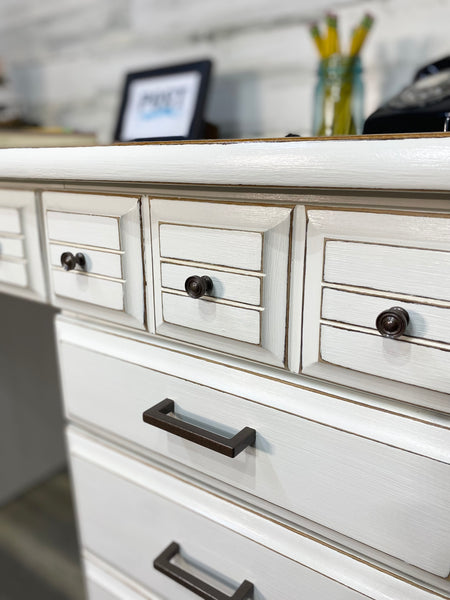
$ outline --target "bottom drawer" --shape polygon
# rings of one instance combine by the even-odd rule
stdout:
[[[312,539],[177,478],[144,462],[97,442],[92,438],[71,428],[68,434],[81,540],[85,551],[94,555],[144,588],[167,600],[193,600],[199,597],[224,600],[292,600],[300,598],[311,600],[382,600],[432,600],[435,596],[422,588],[416,587]],[[115,596],[93,583],[91,600],[106,600]],[[177,546],[168,557],[160,554],[175,542]],[[162,564],[162,573],[153,566],[157,556]],[[200,589],[217,590],[208,596],[200,594]]]

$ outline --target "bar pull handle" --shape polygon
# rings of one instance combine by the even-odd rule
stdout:
[[[170,560],[180,552],[179,543],[173,542],[153,561],[154,568],[192,592],[205,600],[249,600],[253,597],[254,585],[246,580],[242,583],[231,597],[218,590],[191,574],[177,566],[170,563]]]
[[[185,439],[224,455],[233,458],[249,446],[254,445],[256,436],[256,432],[253,428],[246,427],[230,438],[219,435],[197,426],[177,419],[169,415],[175,408],[174,401],[167,398],[143,412],[143,419],[146,423],[154,426]]]

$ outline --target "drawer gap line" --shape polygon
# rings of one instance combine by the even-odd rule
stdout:
[[[248,310],[252,310],[260,312],[264,312],[264,307],[228,300],[213,297],[209,296],[204,296],[199,300],[204,301],[214,302],[220,304],[231,306]],[[169,288],[161,287],[161,292],[184,297],[188,297],[186,292]]]
[[[106,247],[100,247],[92,245],[84,244],[77,244],[73,242],[60,241],[53,239],[49,239],[49,243],[52,245],[56,245],[65,246],[83,249],[96,251],[111,254],[122,255],[126,254],[124,250],[111,249]]]
[[[265,277],[266,273],[259,271],[255,271],[236,268],[200,262],[186,260],[167,258],[162,258],[161,256],[160,262],[162,263],[173,264],[183,266],[191,266],[195,268],[200,268],[204,269],[236,274],[254,277]]]

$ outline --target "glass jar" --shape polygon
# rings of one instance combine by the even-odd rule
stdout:
[[[317,84],[315,90],[313,132],[315,136],[349,135],[362,133],[364,119],[362,71],[360,57],[346,57],[336,54],[320,61]]]

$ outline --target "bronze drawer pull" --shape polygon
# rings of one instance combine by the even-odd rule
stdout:
[[[246,580],[242,583],[232,596],[229,596],[220,591],[179,567],[171,564],[170,561],[180,550],[179,544],[172,542],[153,562],[154,568],[192,592],[205,600],[250,600],[253,596],[254,585]]]
[[[185,282],[185,289],[188,295],[192,298],[197,299],[211,292],[213,288],[213,282],[209,276],[198,276],[194,275],[187,278]]]
[[[400,307],[393,307],[387,310],[386,310],[379,314],[376,320],[376,328],[382,336],[390,338],[397,338],[403,335],[409,322],[409,315],[407,311]]]
[[[165,399],[143,413],[143,421],[168,432],[224,455],[233,458],[249,446],[255,444],[256,432],[253,428],[246,427],[232,437],[228,438],[208,431],[202,428],[186,422],[177,419],[169,415],[168,413],[174,412],[175,405],[173,400]]]
[[[85,266],[86,262],[84,254],[80,252],[75,255],[70,252],[65,252],[61,254],[60,260],[62,267],[67,271],[74,270],[77,264],[81,267]]]

